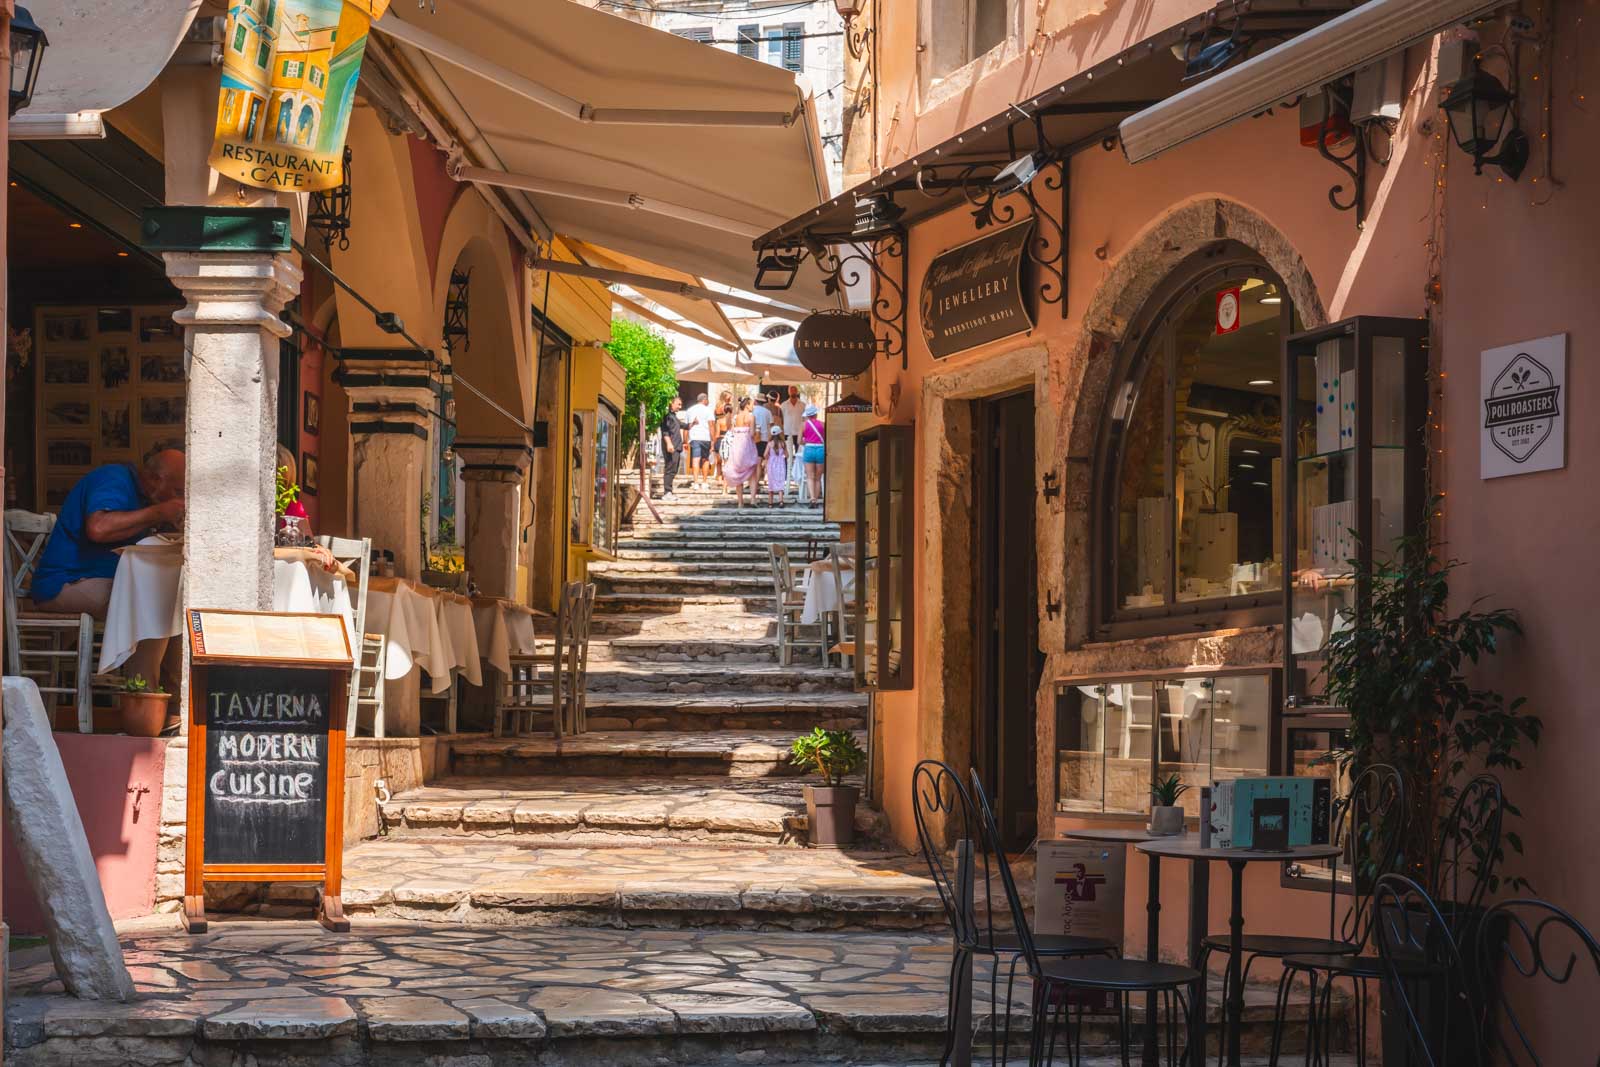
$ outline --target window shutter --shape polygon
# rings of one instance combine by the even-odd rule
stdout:
[[[805,32],[804,24],[792,23],[784,25],[783,57],[782,64],[786,69],[796,72],[804,71],[804,40],[801,35]]]
[[[740,56],[752,59],[758,59],[758,44],[760,36],[760,29],[758,25],[740,25],[737,30],[737,51]]]

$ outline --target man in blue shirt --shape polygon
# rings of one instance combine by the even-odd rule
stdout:
[[[32,600],[41,611],[89,614],[101,620],[105,619],[118,559],[114,549],[134,543],[159,527],[180,527],[185,513],[185,457],[180,450],[164,450],[152,454],[140,468],[129,464],[110,464],[95,469],[81,479],[68,494],[33,575]]]

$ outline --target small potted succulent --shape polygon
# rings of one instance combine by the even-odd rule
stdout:
[[[160,687],[159,683],[153,684],[137,673],[123,682],[119,696],[119,702],[124,731],[132,736],[145,737],[158,737],[167,723],[168,707],[171,695]]]
[[[1152,806],[1148,831],[1155,835],[1168,836],[1181,834],[1184,830],[1184,809],[1178,804],[1179,798],[1191,788],[1181,782],[1179,775],[1173,774],[1164,779],[1158,779],[1151,790]]]
[[[865,762],[865,754],[852,731],[847,729],[828,730],[819,726],[794,740],[791,747],[791,762],[807,771],[814,771],[822,776],[824,784],[819,786],[806,785],[804,789],[811,845],[818,847],[848,847],[854,841],[854,815],[858,792],[855,787],[842,784],[844,778],[860,769]]]

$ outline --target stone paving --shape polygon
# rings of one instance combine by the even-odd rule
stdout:
[[[63,995],[46,952],[31,949],[13,961],[6,1019],[6,1062],[22,1067],[44,1064],[475,1064],[724,1064],[915,1063],[936,1054],[944,1022],[950,947],[944,938],[915,934],[577,930],[467,929],[357,919],[350,934],[331,934],[308,922],[223,921],[201,936],[186,935],[171,921],[145,921],[123,928],[123,945],[142,999],[127,1005],[82,1002]],[[1256,1045],[1271,1004],[1266,989],[1251,989],[1247,1013]],[[974,1011],[981,1027],[988,1018],[987,971],[979,964]],[[1028,992],[1023,980],[1011,1000],[1015,1025],[1024,1025]]]
[[[735,777],[797,776],[804,770],[790,761],[790,744],[795,734],[787,731],[726,730],[698,732],[663,730],[593,731],[560,739],[549,735],[509,738],[494,738],[453,742],[451,751],[457,768],[470,764],[475,773],[555,773],[582,774],[585,762],[610,761],[606,767],[640,775],[651,774],[653,769],[670,775],[723,774]]]
[[[944,924],[942,906],[920,858],[899,854],[742,845],[730,848],[678,844],[664,846],[538,847],[505,838],[454,837],[431,839],[389,837],[346,848],[343,899],[347,911],[408,919],[504,925],[721,926],[798,929],[874,927],[898,930]]]

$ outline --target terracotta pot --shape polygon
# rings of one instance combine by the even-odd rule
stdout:
[[[1184,830],[1184,809],[1180,806],[1156,806],[1151,807],[1151,816],[1148,829],[1152,834],[1170,836],[1182,834]]]
[[[122,692],[118,698],[125,732],[131,736],[146,737],[158,737],[166,725],[171,694],[147,692]]]
[[[859,790],[851,786],[818,787],[808,785],[803,788],[809,823],[809,837],[812,847],[849,847],[854,841],[855,832],[854,815]]]

